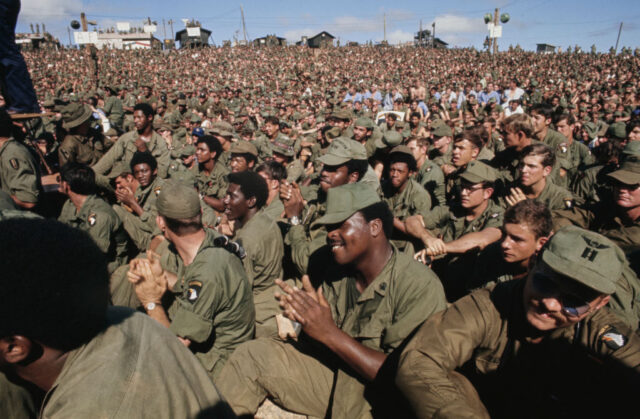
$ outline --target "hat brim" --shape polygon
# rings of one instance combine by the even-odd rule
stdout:
[[[461,179],[465,180],[473,184],[477,184],[485,182],[492,182],[479,176],[472,173],[463,173],[459,175]]]
[[[609,295],[614,293],[616,289],[610,278],[606,278],[583,265],[558,256],[550,251],[546,249],[542,255],[542,260],[554,271],[598,292]],[[594,279],[594,275],[600,277],[600,280]]]
[[[317,160],[326,165],[332,166],[336,166],[344,164],[350,160],[352,159],[347,157],[343,157],[327,154],[324,155],[319,157]]]
[[[621,169],[610,173],[606,175],[621,182],[628,185],[634,185],[640,183],[640,173],[633,172],[628,170]]]
[[[91,109],[85,106],[83,114],[78,118],[69,122],[63,122],[63,128],[68,129],[66,130],[71,129],[76,127],[80,125],[86,121],[91,117],[93,113]]]

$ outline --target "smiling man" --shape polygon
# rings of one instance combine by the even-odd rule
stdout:
[[[371,416],[371,406],[365,395],[367,384],[375,378],[388,353],[398,346],[423,320],[446,307],[442,287],[433,272],[399,252],[388,240],[392,226],[392,214],[373,190],[358,182],[329,189],[326,214],[316,222],[326,226],[333,259],[320,276],[315,288],[305,275],[302,290],[280,283],[284,293],[278,297],[286,315],[301,324],[303,333],[296,345],[265,338],[243,344],[233,354],[220,375],[221,391],[238,415],[253,415],[266,396],[271,396],[276,403],[289,410],[314,417],[357,418]]]
[[[640,337],[605,307],[616,288],[615,283],[623,268],[613,243],[596,233],[572,227],[558,232],[551,238],[527,278],[499,284],[492,288],[479,290],[459,300],[446,310],[427,320],[401,355],[396,382],[407,398],[417,417],[511,417],[515,416],[538,417],[552,416],[591,417],[628,412],[635,405],[640,377]]]

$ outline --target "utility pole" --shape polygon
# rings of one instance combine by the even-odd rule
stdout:
[[[69,47],[71,47],[72,43],[70,32],[70,28],[67,26],[68,35],[69,41]]]
[[[435,48],[435,20],[432,24],[432,30],[431,43],[431,47],[434,48]]]
[[[386,14],[385,12],[383,16],[384,22],[383,30],[384,35],[384,39],[383,39],[386,43]]]
[[[495,9],[494,18],[494,28],[498,26],[499,20],[499,9],[497,8]],[[496,54],[498,46],[497,44],[498,42],[497,37],[494,36],[493,39],[493,54]]]
[[[418,38],[418,44],[419,46],[423,46],[422,38],[423,36],[422,24],[422,20],[421,18],[420,23]]]
[[[174,23],[172,19],[171,18],[168,22],[170,26],[171,34],[172,38],[172,40],[175,36],[173,28],[173,23]]]
[[[621,22],[619,28],[619,30],[617,38],[615,47],[615,51],[614,54],[617,54],[617,50],[619,42],[620,37],[621,35],[621,31],[623,26],[623,22]]]
[[[82,31],[85,32],[89,31],[88,30],[88,26],[86,16],[84,12],[82,12],[80,16],[81,18]]]
[[[242,20],[243,34],[245,45],[247,45],[247,34],[245,20],[244,16],[243,9],[242,5],[240,5],[241,17]]]
[[[163,26],[163,43],[167,43],[165,42],[167,38],[166,37],[166,25],[164,17],[162,20]]]

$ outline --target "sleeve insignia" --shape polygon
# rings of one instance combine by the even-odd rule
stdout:
[[[559,148],[562,153],[566,153],[568,149],[567,144],[565,143],[561,143],[558,148]]]
[[[566,209],[570,209],[573,208],[573,199],[569,198],[566,198],[562,201],[564,201],[565,207]]]
[[[161,187],[156,187],[155,189],[154,187],[154,192],[156,196],[160,196],[159,195],[161,191]]]
[[[13,158],[11,160],[10,158],[10,163],[14,170],[17,170],[19,167],[19,163],[17,159]]]
[[[88,217],[88,219],[87,220],[90,226],[94,226],[96,223],[96,215],[95,213],[91,213]]]
[[[194,303],[197,299],[201,290],[202,286],[202,282],[198,281],[189,281],[188,285],[187,296],[187,300],[192,303]]]
[[[603,343],[609,348],[613,350],[617,350],[623,347],[627,343],[627,339],[625,336],[618,332],[616,328],[612,326],[607,326],[602,329],[600,333],[599,340]]]
[[[431,171],[432,169],[432,167],[430,166],[426,168],[426,171],[427,173]]]
[[[496,212],[496,213],[491,214],[490,217],[490,218],[494,219],[498,217],[500,214]]]

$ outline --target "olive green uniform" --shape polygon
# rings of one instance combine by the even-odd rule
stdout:
[[[276,221],[281,218],[284,211],[284,205],[280,199],[279,196],[275,196],[271,203],[264,208],[265,213],[267,213],[272,219]]]
[[[326,211],[326,196],[318,190],[318,195],[312,199],[308,199],[302,214],[300,224],[291,226],[285,237],[286,242],[291,248],[291,257],[293,263],[301,274],[307,273],[311,255],[326,244],[327,231],[324,225],[315,223]]]
[[[0,189],[15,197],[21,201],[27,203],[37,203],[40,196],[40,175],[37,162],[24,145],[12,138],[0,147]]]
[[[197,174],[195,177],[197,188],[201,196],[210,196],[219,199],[223,199],[228,187],[228,183],[225,176],[229,173],[229,169],[218,160],[210,174],[208,176],[204,170],[198,170]]]
[[[132,310],[119,307],[110,307],[108,311],[108,328],[90,341],[69,353],[61,371],[45,399],[40,416],[44,418],[98,418],[115,417],[194,418],[203,410],[213,408],[217,417],[234,417],[202,367],[183,345],[163,327],[153,320]]]
[[[408,179],[404,189],[400,192],[394,191],[390,182],[383,184],[383,201],[387,204],[395,218],[404,221],[410,216],[417,215],[427,215],[431,209],[431,201],[430,196],[426,190],[413,179]],[[394,229],[392,236],[392,241],[400,250],[413,254],[414,248],[410,241],[411,237]]]
[[[452,157],[452,152],[453,148],[451,143],[448,149],[444,154],[440,154],[438,150],[434,149],[430,151],[429,156],[429,160],[433,161],[436,164],[440,167],[447,165],[451,165]]]
[[[534,200],[543,203],[551,210],[571,209],[574,205],[583,203],[578,199],[576,204],[576,200],[571,192],[563,187],[557,185],[553,183],[547,178],[545,185],[539,196]],[[510,205],[505,201],[505,196],[501,196],[498,200],[501,206],[506,209]]]
[[[288,164],[286,169],[287,173],[287,181],[290,183],[298,183],[302,181],[305,176],[305,170],[303,162],[299,159],[295,159]]]
[[[432,206],[433,207],[446,204],[445,191],[445,177],[443,172],[439,166],[432,161],[427,159],[419,169],[414,178],[429,194],[431,198]]]
[[[236,256],[221,248],[215,246],[214,241],[216,234],[211,230],[205,228],[206,236],[194,259],[189,265],[185,265],[173,247],[169,247],[173,261],[166,264],[175,264],[177,281],[172,290],[175,298],[168,310],[168,315],[171,321],[170,330],[178,336],[191,341],[190,348],[213,379],[217,376],[230,355],[238,345],[253,338],[255,330],[255,311],[252,297],[251,286],[243,268],[242,263]]]
[[[155,233],[159,232],[156,223],[157,210],[156,205],[157,198],[162,188],[163,180],[157,177],[146,188],[138,187],[134,194],[135,199],[143,210],[143,214],[139,216],[126,210],[123,206],[118,205],[114,205],[113,208],[118,216],[122,221],[123,226],[129,236],[140,251],[146,251],[152,237]]]
[[[139,136],[135,130],[122,135],[100,160],[92,167],[97,175],[104,175],[111,179],[117,177],[122,173],[131,171],[130,162],[135,152],[138,151],[135,142]],[[154,130],[146,147],[157,160],[158,177],[166,178],[170,159],[169,151],[167,148],[166,141],[158,134]]]
[[[544,341],[534,345],[527,340],[532,331],[525,317],[522,297],[524,280],[518,280],[496,285],[494,289],[481,289],[457,301],[449,308],[426,321],[401,355],[396,383],[407,398],[418,417],[487,417],[487,413],[477,400],[468,390],[468,381],[454,371],[470,360],[470,369],[487,381],[477,381],[476,387],[488,406],[491,395],[499,399],[493,408],[499,409],[495,416],[511,416],[542,417],[559,414],[562,401],[571,400],[570,391],[583,384],[595,393],[622,382],[615,380],[616,363],[640,373],[640,337],[605,308],[598,310],[574,326],[557,329],[544,334]],[[582,381],[571,373],[587,373],[588,369],[580,370],[579,365],[594,356],[604,363],[603,373],[611,372],[613,380],[604,381],[590,380]],[[616,349],[616,345],[607,342],[607,336],[614,333],[623,336],[626,343]],[[588,396],[579,399],[578,406],[587,406]],[[602,408],[609,409],[616,407],[602,404]],[[596,396],[593,400],[599,403],[602,399]],[[581,416],[573,411],[569,416]]]
[[[104,147],[102,138],[88,137],[77,135],[66,135],[58,150],[58,154],[60,166],[61,167],[68,162],[75,162],[91,166],[97,163],[104,154]]]
[[[625,253],[630,254],[640,249],[640,218],[633,220],[628,219],[626,216],[619,214],[615,204],[608,202],[604,202],[591,205],[584,208],[574,207],[567,210],[553,211],[554,231],[566,225],[574,225],[600,233],[618,245]]]
[[[343,362],[333,359],[329,362],[326,348],[320,348],[313,342],[305,340],[303,334],[303,341],[295,345],[271,339],[260,339],[241,345],[231,357],[219,377],[221,392],[231,405],[236,414],[255,414],[259,404],[270,394],[275,402],[292,411],[315,417],[324,417],[327,412],[332,418],[356,418],[371,417],[371,407],[365,397],[365,386]],[[413,329],[427,318],[445,307],[444,297],[441,285],[432,271],[394,249],[393,255],[377,278],[360,294],[356,288],[355,278],[346,273],[346,268],[333,264],[325,275],[326,281],[322,283],[324,295],[330,305],[333,319],[338,327],[366,347],[387,354],[400,345]],[[333,397],[331,413],[327,411],[332,393]]]
[[[107,256],[109,273],[111,273],[119,266],[127,263],[127,238],[120,219],[112,208],[103,200],[95,195],[88,195],[79,212],[71,200],[67,200],[63,206],[60,216],[58,217],[58,221],[87,232],[102,251]]]
[[[111,124],[113,126],[117,129],[122,129],[122,125],[124,120],[124,113],[122,100],[116,96],[108,96],[105,100],[103,109]]]
[[[278,303],[274,296],[275,291],[280,288],[275,284],[275,279],[283,279],[282,261],[284,257],[284,245],[280,229],[274,220],[262,209],[257,213],[240,229],[235,233],[235,238],[245,248],[246,256],[243,260],[245,271],[253,289],[253,301],[255,306],[256,320],[256,337],[277,335],[277,328],[274,316],[280,312]]]

